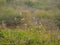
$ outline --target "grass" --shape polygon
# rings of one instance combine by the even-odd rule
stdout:
[[[59,45],[60,43],[60,38],[58,38],[59,33],[60,35],[59,31],[55,30],[49,30],[45,31],[41,30],[43,31],[31,30],[12,30],[6,29],[8,30],[0,30],[0,45]]]

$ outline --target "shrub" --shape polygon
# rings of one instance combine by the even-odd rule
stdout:
[[[4,36],[2,30],[0,28],[0,39],[4,38]]]
[[[14,26],[22,24],[24,22],[20,19],[23,19],[22,15],[16,13],[12,10],[8,9],[9,10],[4,10],[2,11],[2,15],[0,15],[0,24],[4,23],[8,26]]]
[[[5,15],[1,16],[0,15],[1,19],[0,17],[0,22],[1,24],[3,20],[5,24],[9,26],[9,25],[13,25],[11,26],[23,23],[21,19],[24,18],[19,15],[7,15],[3,16]]]
[[[32,7],[34,6],[34,3],[30,1],[26,1],[24,2],[27,6]]]
[[[41,10],[39,10],[35,12],[35,17],[40,18],[49,19],[53,18],[54,14],[47,11]]]
[[[55,12],[54,21],[59,28],[60,28],[60,11],[56,11],[58,12]]]

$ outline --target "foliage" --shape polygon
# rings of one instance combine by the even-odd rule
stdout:
[[[8,10],[10,9],[6,10],[3,10],[1,15],[0,16],[0,24],[2,24],[2,20],[7,26],[11,25],[11,26],[23,23],[24,22],[20,19],[24,19],[23,18],[20,14],[15,13],[13,10]]]
[[[3,27],[1,26],[2,22],[6,24],[8,28],[8,26],[13,26],[14,26],[14,27],[18,25],[19,26],[21,26],[18,28],[24,27],[21,29],[15,29],[17,28],[13,29],[8,29],[4,30],[6,29],[1,29],[0,32],[0,45],[59,45],[60,43],[60,31],[56,29],[57,30],[49,30],[44,27],[48,26],[47,27],[47,28],[50,27],[54,28],[52,27],[56,26],[54,24],[55,24],[55,22],[60,29],[60,4],[59,6],[60,3],[57,2],[60,2],[60,0],[0,0],[0,26]],[[54,25],[55,26],[51,26],[53,25]],[[59,4],[56,4],[57,3]],[[32,7],[34,8],[31,8]],[[26,28],[28,29],[25,29]]]
[[[5,24],[10,25],[15,25],[23,23],[21,19],[23,18],[19,15],[6,15],[4,16],[0,16],[1,18],[0,17],[0,22],[1,24],[3,20]]]
[[[38,32],[37,30],[31,30],[33,31],[27,30],[28,31],[20,30],[14,30],[16,31],[12,30],[2,30],[1,34],[2,32],[4,36],[4,38],[2,40],[0,37],[0,44],[3,45],[3,44],[10,45],[10,44],[13,45],[44,45],[42,44],[47,45],[58,45],[58,40],[57,35],[58,37],[58,31],[56,30],[53,31],[49,30],[45,32],[46,31],[42,31]],[[52,35],[51,36],[51,34],[52,34]],[[52,40],[52,41],[51,42],[51,40]],[[60,40],[59,39],[59,41],[60,41]],[[60,43],[59,42],[59,44],[60,44]]]
[[[59,28],[60,28],[60,11],[59,11],[57,12],[56,12],[54,20],[56,20],[54,22],[56,23]]]
[[[37,10],[39,11],[36,11],[34,16],[41,19],[41,18],[46,19],[50,19],[54,18],[54,14],[47,11],[41,10]]]

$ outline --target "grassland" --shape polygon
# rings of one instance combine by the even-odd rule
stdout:
[[[0,0],[0,45],[60,45],[60,0]]]
[[[41,29],[41,31],[33,30],[20,30],[22,29],[15,30],[17,29],[13,30],[5,29],[7,30],[0,30],[0,45],[60,45],[60,34],[58,30],[51,30],[45,31],[47,30],[42,31]]]

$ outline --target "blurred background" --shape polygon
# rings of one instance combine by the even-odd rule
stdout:
[[[1,41],[0,45],[1,43],[1,45],[5,45],[5,39],[6,37],[6,43],[10,43],[8,44],[6,44],[7,45],[11,44],[9,45],[60,45],[60,0],[0,0],[0,31],[1,29],[0,33],[1,31],[0,35],[4,35],[2,36],[0,36],[1,37],[5,37],[3,39],[0,39]],[[16,38],[18,37],[17,41],[18,41],[16,44]],[[13,42],[11,39],[13,39],[14,38]],[[24,38],[22,38],[21,37],[22,37],[26,37]],[[19,40],[20,38],[22,39],[20,40],[22,41]],[[20,31],[21,29],[21,33]],[[36,38],[37,36],[37,40]],[[16,36],[17,35],[19,36]],[[32,37],[29,37],[30,36]],[[30,38],[32,39],[29,39]],[[10,41],[7,41],[8,40]],[[22,43],[19,43],[20,42]],[[13,43],[15,44],[12,44]]]

